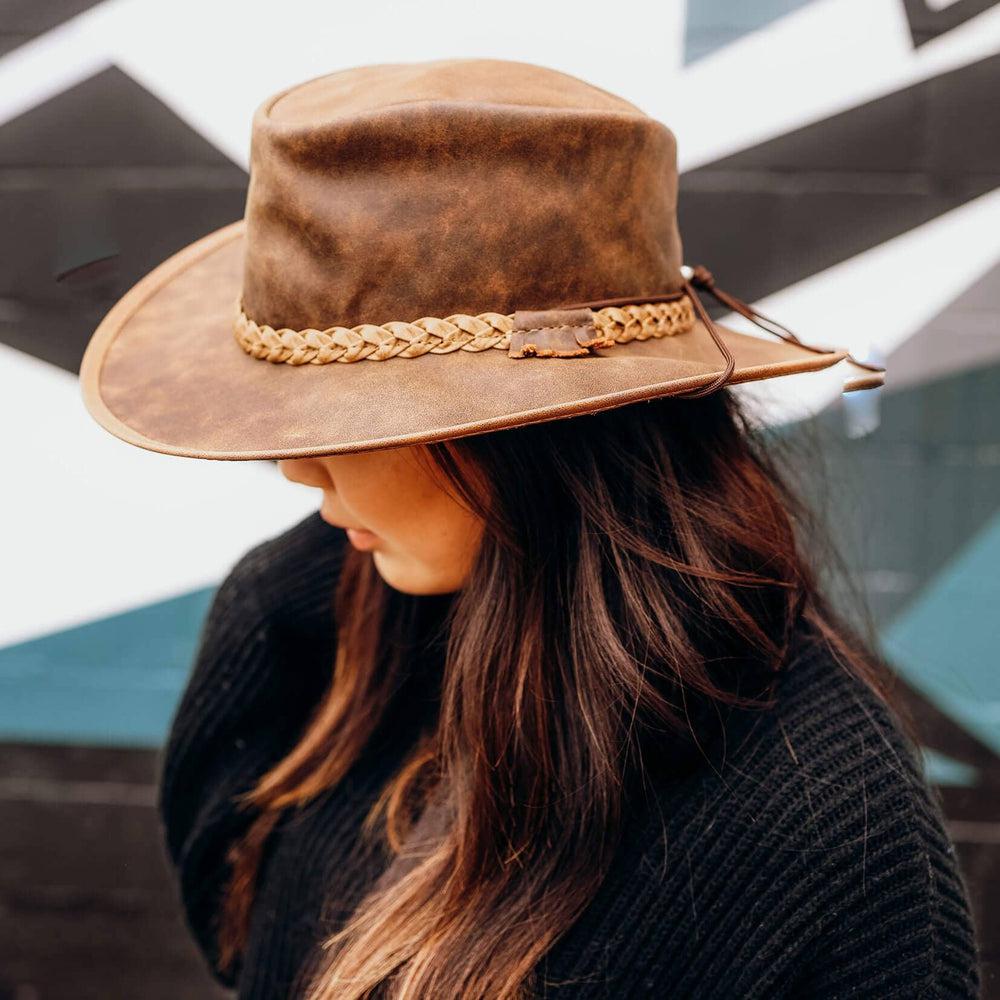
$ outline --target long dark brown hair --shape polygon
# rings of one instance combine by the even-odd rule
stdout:
[[[420,448],[444,486],[484,520],[483,540],[468,578],[450,606],[438,712],[368,814],[364,835],[384,837],[396,859],[325,948],[309,996],[317,1000],[386,996],[422,1000],[451,996],[519,1000],[536,994],[531,971],[592,899],[614,854],[628,798],[649,759],[664,760],[699,738],[697,705],[766,711],[796,634],[827,645],[839,662],[889,702],[888,674],[867,637],[823,596],[815,566],[834,557],[832,547],[815,548],[822,533],[774,460],[774,449],[748,421],[729,389],[701,398],[652,400],[585,415],[439,443]],[[244,839],[231,851],[232,877],[219,928],[221,965],[236,963],[245,943],[254,889],[265,841],[283,810],[304,804],[340,780],[365,748],[407,669],[399,620],[386,615],[390,592],[366,552],[347,551],[332,610],[338,625],[338,644],[327,694],[293,750],[262,778],[243,803],[259,812]]]

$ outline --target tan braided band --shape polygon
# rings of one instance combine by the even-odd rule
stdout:
[[[444,318],[426,317],[409,322],[391,321],[380,325],[363,324],[349,328],[334,326],[323,330],[309,329],[299,331],[259,324],[247,316],[238,299],[234,324],[234,336],[244,351],[258,359],[294,365],[369,360],[382,361],[394,358],[416,358],[428,353],[445,354],[459,350],[477,352],[493,348],[507,351],[510,347],[515,316],[488,312],[476,315],[455,314]],[[689,332],[695,324],[695,312],[689,295],[680,294],[668,301],[610,306],[592,310],[592,323],[604,346]]]

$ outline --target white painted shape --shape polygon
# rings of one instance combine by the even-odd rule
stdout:
[[[926,6],[933,11],[940,12],[956,4],[960,0],[925,0]]]
[[[989,56],[1000,50],[1000,5],[914,50],[901,0],[816,0],[684,68],[675,84],[662,87],[644,109],[669,124],[678,137],[680,169],[688,170]]]
[[[0,647],[215,584],[250,545],[283,529],[319,506],[320,492],[287,482],[270,463],[219,462],[185,459],[148,452],[118,440],[99,427],[84,409],[76,376],[0,344],[0,419],[5,468],[0,496],[0,522],[6,526],[0,546]]]
[[[230,5],[180,0],[172,3],[152,2],[142,12],[142,30],[116,31],[112,42],[113,60],[237,163],[247,167],[252,113],[263,100],[280,89],[316,76],[357,65],[475,57],[502,58],[541,64],[581,77],[645,107],[676,74],[683,60],[683,0],[650,5],[643,0],[626,0],[611,7],[601,0],[574,3],[570,17],[565,6],[518,0],[473,8],[461,0],[438,0],[431,4],[380,1],[351,7],[349,13],[317,0],[287,0],[277,18],[271,4],[247,4],[234,11]]]
[[[567,18],[565,6],[517,0],[471,10],[458,0],[421,4],[390,0],[354,6],[348,17],[321,0],[287,0],[277,18],[272,4],[207,4],[200,0],[109,0],[0,59],[0,122],[44,100],[113,61],[238,164],[247,166],[252,112],[270,93],[310,77],[365,63],[485,56],[539,63],[576,75],[623,96],[671,126],[678,136],[681,168],[689,169],[1000,51],[1000,5],[914,51],[900,0],[817,0],[687,67],[683,66],[684,0],[649,5],[645,0],[626,0],[611,7],[599,0],[578,3]]]
[[[871,348],[886,358],[1000,261],[1000,188],[868,251],[803,280],[757,302],[757,309],[792,329],[808,344],[845,346],[861,355]],[[839,396],[846,371],[842,363],[823,371],[749,384],[739,390],[766,422],[777,423],[800,419],[820,411]],[[768,337],[732,313],[722,321],[738,329]],[[891,361],[886,375],[886,388],[891,389]]]

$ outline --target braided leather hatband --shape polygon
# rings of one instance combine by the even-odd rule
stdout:
[[[392,321],[378,325],[363,324],[349,328],[334,326],[321,330],[316,329],[296,330],[259,324],[246,315],[238,299],[234,324],[234,337],[245,352],[258,359],[294,365],[370,360],[381,361],[393,358],[416,358],[428,353],[445,354],[460,350],[474,352],[490,349],[510,350],[515,316],[489,312],[476,315],[456,314],[445,318],[425,317],[410,322]],[[610,306],[592,310],[592,322],[602,347],[689,332],[695,324],[695,312],[690,296],[680,293],[671,300]]]

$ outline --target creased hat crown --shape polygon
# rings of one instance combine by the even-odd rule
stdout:
[[[258,323],[297,329],[415,319],[422,316],[541,309],[579,301],[668,293],[680,288],[681,245],[676,222],[676,144],[669,129],[630,103],[574,77],[540,66],[482,59],[357,67],[310,80],[273,96],[256,110],[253,121],[242,299],[244,311]]]

